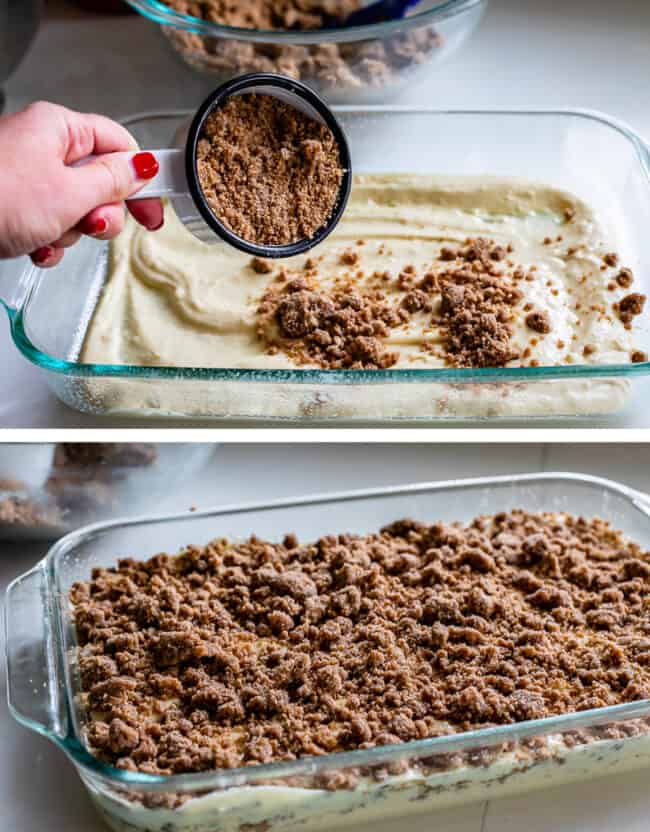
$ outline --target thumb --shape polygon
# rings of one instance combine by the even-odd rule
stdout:
[[[148,151],[136,152],[128,152],[108,153],[91,157],[71,167],[70,173],[76,197],[76,209],[81,217],[100,205],[121,202],[137,193],[144,185],[158,173],[159,165],[154,155]]]

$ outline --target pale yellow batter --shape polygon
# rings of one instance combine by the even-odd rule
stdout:
[[[628,363],[633,347],[631,337],[612,310],[612,303],[634,289],[609,288],[618,269],[603,265],[603,257],[610,249],[588,206],[569,194],[543,185],[516,180],[435,177],[414,175],[357,175],[349,206],[337,230],[312,253],[318,260],[319,288],[327,290],[337,277],[352,273],[361,292],[372,272],[388,270],[395,278],[406,265],[413,265],[420,276],[437,259],[442,245],[458,245],[469,237],[483,236],[514,247],[510,258],[525,269],[536,266],[532,281],[518,284],[525,297],[515,310],[513,347],[526,355],[514,364]],[[148,233],[131,221],[112,247],[110,274],[88,332],[81,357],[84,362],[140,365],[285,369],[295,366],[282,351],[269,356],[266,345],[256,334],[256,309],[279,269],[302,275],[306,256],[276,263],[271,274],[258,274],[251,266],[251,258],[224,245],[206,245],[190,235],[167,206],[165,228],[156,234]],[[419,313],[400,329],[393,329],[387,341],[400,357],[395,369],[445,367],[444,358],[421,349],[425,342],[441,342],[441,334],[430,326],[431,314]],[[525,304],[548,312],[552,332],[542,336],[525,326]],[[351,249],[358,253],[358,262],[349,266],[341,262],[342,252]],[[401,295],[393,280],[385,285],[389,297]]]

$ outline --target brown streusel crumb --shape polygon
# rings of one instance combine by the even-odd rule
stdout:
[[[360,258],[359,253],[351,249],[346,249],[342,254],[340,259],[342,264],[351,266],[355,265],[359,262]]]
[[[0,497],[0,525],[18,528],[41,529],[57,527],[62,527],[62,515],[56,506],[42,504],[32,498],[11,495],[11,496]]]
[[[528,314],[525,319],[526,325],[532,330],[541,334],[546,334],[550,332],[552,328],[549,316],[546,311],[533,311]]]
[[[274,322],[278,332],[278,343],[269,346],[280,347],[298,364],[314,363],[327,369],[385,369],[396,363],[398,354],[389,350],[383,340],[388,334],[390,329],[400,325],[409,318],[406,310],[392,308],[384,295],[379,289],[369,294],[360,294],[351,287],[324,293],[312,290],[306,278],[291,281],[279,290],[266,292],[258,310],[258,334],[263,340],[270,321]]]
[[[236,27],[263,30],[291,29],[300,30],[315,29],[330,25],[346,17],[361,6],[360,0],[256,0],[256,2],[234,2],[230,0],[167,0],[168,5],[184,13],[203,18],[212,22]]]
[[[272,272],[274,267],[273,264],[270,260],[258,257],[253,257],[250,262],[251,268],[258,274],[268,274]]]
[[[625,268],[621,268],[615,278],[616,282],[619,286],[624,288],[628,288],[632,285],[634,278],[633,272],[629,268],[623,267]]]
[[[247,94],[230,98],[207,117],[197,148],[197,167],[200,184],[209,205],[216,217],[241,238],[258,244],[281,245],[312,238],[331,216],[337,202],[343,174],[338,145],[330,128],[270,95]]]
[[[124,557],[115,569],[95,568],[89,581],[75,584],[70,594],[79,642],[78,659],[85,711],[94,714],[86,735],[99,758],[126,769],[168,774],[261,763],[394,743],[650,698],[650,628],[647,603],[650,590],[650,554],[601,519],[515,511],[479,517],[467,525],[398,521],[371,535],[339,534],[302,544],[291,534],[278,544],[253,537],[243,542],[216,540],[204,547],[190,546],[176,556],[160,554],[146,562]]]
[[[513,274],[498,265],[506,256],[506,250],[488,238],[467,239],[465,246],[457,251],[454,263],[422,281],[420,288],[437,287],[441,294],[440,317],[446,340],[447,361],[455,367],[500,367],[517,358],[518,354],[511,346],[513,309],[521,300],[522,296],[513,279]]]
[[[646,300],[646,296],[639,293],[631,293],[620,300],[616,306],[618,313],[620,319],[624,325],[630,325],[634,317],[640,315],[643,311]]]
[[[405,70],[422,64],[445,42],[435,26],[423,26],[372,40],[353,41],[345,43],[322,42],[311,45],[256,43],[217,37],[199,36],[190,32],[165,26],[165,32],[177,49],[193,64],[221,75],[234,76],[249,72],[275,72],[306,82],[311,86],[329,91],[343,89],[356,92],[364,88],[380,88],[397,81]],[[272,30],[276,29],[308,31],[337,24],[361,6],[361,0],[260,0],[244,3],[227,0],[165,0],[176,11],[214,23],[245,28]]]
[[[313,363],[328,369],[385,369],[394,365],[399,356],[386,341],[392,330],[407,326],[415,315],[428,315],[432,324],[440,327],[447,364],[458,367],[500,367],[519,356],[510,344],[514,309],[523,295],[516,286],[515,275],[524,271],[506,264],[506,249],[490,239],[471,238],[456,250],[445,248],[426,274],[419,280],[414,265],[408,264],[397,276],[397,287],[407,294],[395,302],[379,288],[360,292],[351,280],[340,284],[332,291],[318,290],[318,273],[292,280],[284,286],[270,288],[262,298],[257,311],[257,334],[270,350],[282,350],[297,364]],[[359,251],[348,250],[341,256],[354,255],[356,265]],[[390,271],[380,277],[390,279]]]

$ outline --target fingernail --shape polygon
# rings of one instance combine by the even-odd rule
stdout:
[[[136,174],[138,178],[147,180],[152,178],[159,172],[159,164],[154,155],[149,152],[140,152],[133,156],[132,161]]]
[[[148,230],[151,231],[156,231],[163,227],[164,223],[164,217],[163,217],[158,224],[154,225],[148,226]]]
[[[31,256],[32,260],[37,264],[43,263],[49,259],[54,255],[55,251],[52,246],[43,246],[34,251]]]
[[[100,217],[88,224],[88,229],[86,233],[90,236],[100,235],[106,232],[108,227],[108,223],[106,219],[102,217]]]

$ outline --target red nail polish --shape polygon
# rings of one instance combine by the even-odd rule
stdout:
[[[43,263],[49,259],[55,254],[53,246],[43,246],[34,251],[31,256],[32,259],[35,263],[39,264]]]
[[[160,229],[164,224],[164,216],[157,225],[153,226],[149,226],[148,229],[150,231],[156,231]]]
[[[102,217],[96,218],[96,220],[89,224],[87,234],[92,235],[90,236],[103,234],[108,228],[108,224],[106,219]]]
[[[159,164],[154,155],[149,152],[140,152],[133,156],[132,161],[138,178],[147,180],[152,178],[159,172]]]

